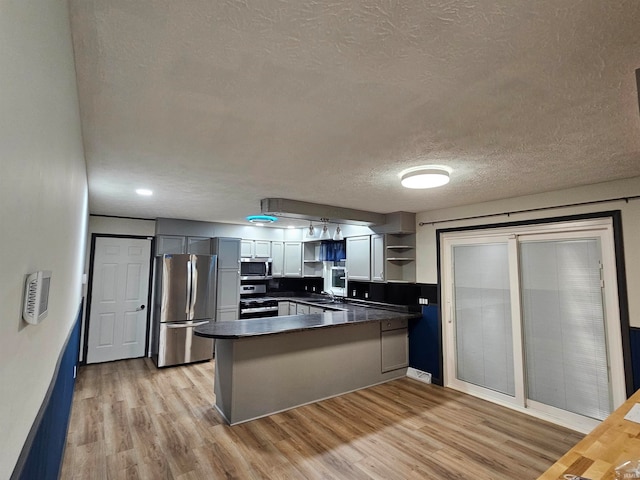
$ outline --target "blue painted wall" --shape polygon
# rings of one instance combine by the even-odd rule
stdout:
[[[633,375],[633,388],[636,392],[640,387],[640,328],[630,327],[630,341],[631,359]]]
[[[39,480],[58,479],[62,463],[75,383],[74,370],[78,363],[80,339],[80,321],[82,314],[81,308],[60,358],[51,387],[26,442],[21,455],[11,478],[25,480]]]
[[[427,306],[422,306],[422,318],[410,321],[409,328],[409,366],[432,374],[432,383],[443,385],[442,366],[442,359],[441,336],[439,326],[439,310],[438,305],[431,304]]]
[[[443,385],[442,370],[442,353],[441,334],[439,324],[439,306],[433,304],[422,308],[422,318],[411,321],[409,328],[409,366],[432,374],[432,383]],[[630,327],[629,332],[634,391],[640,390],[640,328]]]

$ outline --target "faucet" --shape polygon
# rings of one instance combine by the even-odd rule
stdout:
[[[332,303],[335,303],[336,301],[335,294],[331,291],[322,291],[321,293],[329,296]]]

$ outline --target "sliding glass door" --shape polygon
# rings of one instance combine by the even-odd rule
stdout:
[[[555,239],[527,241],[520,242],[520,257],[522,313],[528,400],[602,421],[612,410],[612,400],[610,392],[601,271],[601,246],[598,238]],[[567,238],[574,235],[560,235]]]
[[[626,399],[619,318],[615,294],[617,290],[611,223],[599,220],[517,228],[496,232],[468,232],[444,235],[442,239],[443,307],[446,385],[584,431],[589,430]],[[606,291],[611,291],[611,301],[607,302]]]
[[[456,377],[462,381],[511,396],[515,395],[513,367],[513,351],[508,254],[507,243],[488,243],[490,244],[460,245],[453,248],[455,288],[455,301]]]

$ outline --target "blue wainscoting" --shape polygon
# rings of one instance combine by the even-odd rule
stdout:
[[[82,308],[80,308],[75,324],[71,331],[58,360],[52,381],[39,412],[34,422],[12,475],[11,479],[31,480],[36,479],[41,480],[58,479],[62,463],[71,408],[75,381],[74,373],[78,363],[80,340],[80,329],[82,314]]]
[[[432,383],[442,385],[443,381],[441,369],[442,363],[442,359],[441,338],[439,324],[439,310],[438,305],[434,304],[422,307],[422,318],[410,321],[409,328],[409,366],[432,374]]]
[[[631,327],[629,330],[630,332],[630,340],[631,358],[633,378],[633,387],[635,392],[640,388],[640,328]]]

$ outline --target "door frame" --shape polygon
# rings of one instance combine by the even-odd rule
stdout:
[[[87,365],[88,343],[88,338],[91,314],[92,291],[93,283],[96,241],[98,237],[107,238],[133,239],[150,240],[149,277],[149,285],[147,297],[147,305],[149,305],[146,314],[145,341],[145,356],[148,356],[149,350],[149,341],[150,343],[149,333],[151,317],[151,305],[153,286],[153,273],[154,263],[153,261],[155,249],[155,237],[143,235],[121,235],[115,234],[93,233],[91,237],[91,244],[89,262],[89,271],[87,283],[87,293],[85,301],[85,312],[82,338],[83,344],[81,365]]]
[[[627,284],[626,279],[625,260],[622,227],[622,214],[620,210],[596,212],[556,217],[542,218],[500,223],[474,225],[440,229],[436,229],[437,279],[437,295],[440,306],[438,310],[438,328],[439,356],[441,377],[439,384],[444,381],[445,364],[444,359],[443,331],[444,327],[442,310],[443,306],[441,235],[452,232],[499,229],[511,227],[526,226],[555,223],[562,223],[582,220],[611,219],[613,228],[613,244],[615,255],[617,282],[618,306],[620,324],[626,393],[628,398],[635,392],[634,387],[630,339],[630,331]]]

